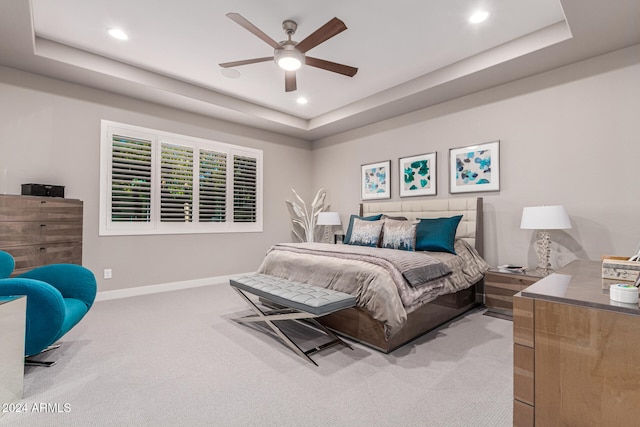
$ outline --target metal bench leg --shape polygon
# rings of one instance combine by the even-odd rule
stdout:
[[[248,297],[238,288],[233,287],[243,299],[245,299],[256,312],[259,316],[246,317],[234,320],[240,323],[248,323],[262,321],[269,325],[274,332],[297,354],[301,357],[306,359],[318,367],[318,364],[294,342],[276,325],[271,320],[282,320],[309,319],[316,316],[309,313],[294,312],[286,314],[280,314],[270,315],[264,312]],[[280,312],[283,310],[276,310]]]
[[[306,319],[311,322],[317,327],[323,331],[330,337],[335,341],[337,341],[336,344],[339,343],[344,345],[353,351],[353,347],[349,344],[343,340],[334,333],[319,322],[313,318]]]

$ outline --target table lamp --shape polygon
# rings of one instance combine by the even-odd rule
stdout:
[[[330,241],[330,235],[333,236],[333,232],[329,232],[330,228],[332,230],[333,226],[337,226],[341,225],[340,216],[338,212],[319,212],[316,224],[319,225],[325,226],[325,232],[324,236],[323,241]],[[335,237],[334,242],[335,244]]]
[[[531,229],[538,230],[538,239],[536,243],[537,247],[538,263],[537,269],[543,274],[547,275],[552,271],[550,263],[551,253],[551,241],[549,232],[546,230],[559,229],[568,229],[572,228],[568,214],[563,205],[550,206],[528,207],[523,208],[521,224],[521,229]]]

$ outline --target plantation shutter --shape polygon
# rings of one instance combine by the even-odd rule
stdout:
[[[199,233],[263,232],[262,174],[263,154],[261,150],[181,135],[130,125],[102,120],[101,125],[100,154],[100,191],[99,230],[100,236],[113,235],[137,235]]]
[[[111,222],[151,222],[151,180],[152,144],[150,140],[135,138],[114,134],[112,138],[111,177]]]
[[[201,149],[199,157],[199,222],[225,222],[227,217],[226,212],[227,185],[227,154]]]
[[[233,218],[233,222],[256,222],[257,208],[257,159],[250,157],[234,155],[233,186],[233,205],[234,209]]]
[[[192,222],[193,218],[193,175],[194,171],[193,148],[189,147],[174,145],[166,143],[161,143],[161,191],[160,210],[161,222]]]

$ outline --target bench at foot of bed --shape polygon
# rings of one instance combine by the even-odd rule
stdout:
[[[352,349],[352,347],[314,319],[345,309],[354,307],[356,303],[356,298],[348,294],[263,274],[252,274],[230,279],[230,285],[255,311],[256,315],[247,316],[235,320],[241,323],[264,322],[297,354],[317,366],[317,363],[309,356],[339,343]],[[279,327],[273,321],[292,321],[305,320],[310,322],[329,336],[331,340],[310,350],[304,351]],[[250,299],[246,294],[252,294],[283,307],[283,309],[263,310]]]

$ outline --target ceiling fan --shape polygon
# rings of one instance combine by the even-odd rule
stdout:
[[[332,19],[300,42],[296,42],[291,39],[297,28],[297,23],[291,20],[286,20],[281,24],[289,39],[285,41],[277,42],[239,14],[235,13],[227,13],[226,16],[261,39],[274,48],[274,56],[223,63],[219,64],[222,68],[227,68],[275,60],[276,64],[285,70],[285,91],[289,92],[297,90],[296,71],[304,64],[351,77],[357,73],[358,69],[353,67],[316,58],[305,56],[306,52],[347,29],[343,21],[337,18]]]

